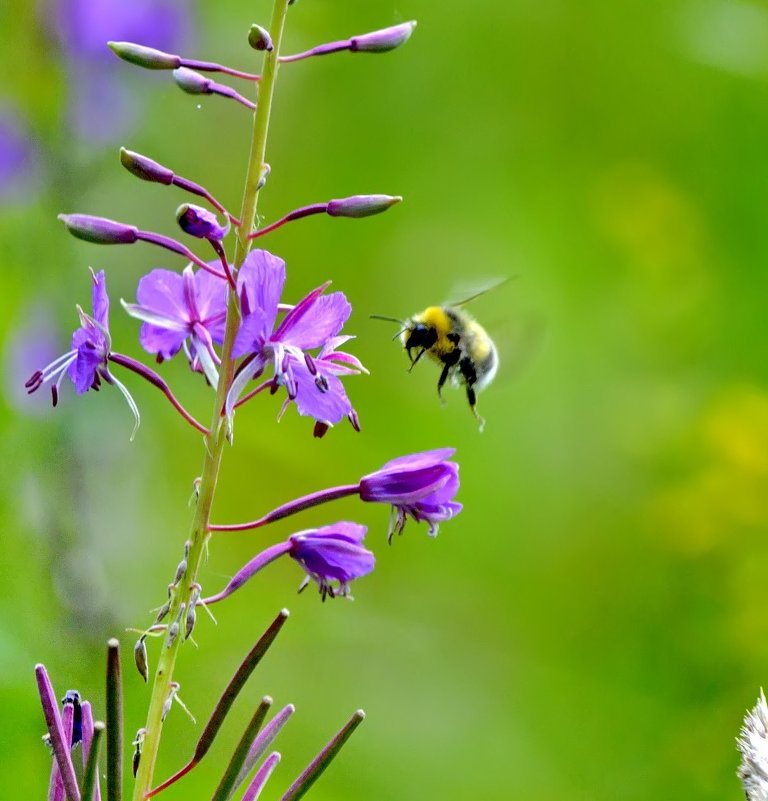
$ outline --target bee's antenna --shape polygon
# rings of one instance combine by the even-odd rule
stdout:
[[[404,327],[392,337],[392,341],[398,339],[404,332],[408,330],[406,322],[398,318],[387,316],[373,314],[369,315],[371,319],[376,319],[391,322],[395,322]]]
[[[370,319],[375,319],[398,323],[401,325],[405,325],[404,321],[398,318],[393,317],[374,314],[369,315]]]

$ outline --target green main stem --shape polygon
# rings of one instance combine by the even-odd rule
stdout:
[[[240,319],[237,298],[234,292],[230,290],[219,381],[209,434],[205,439],[205,455],[198,491],[197,504],[188,539],[190,544],[186,572],[174,591],[170,610],[166,619],[170,622],[175,620],[182,604],[188,605],[193,586],[196,582],[209,531],[210,516],[224,449],[227,441],[227,422],[222,416],[226,395],[233,378],[235,366],[231,354]],[[258,89],[258,102],[254,117],[252,139],[234,257],[234,266],[239,269],[252,245],[248,239],[256,217],[259,181],[263,172],[273,93],[279,65],[278,59],[289,0],[275,0],[270,27],[273,51],[265,53],[262,77]],[[150,700],[140,762],[133,793],[133,801],[142,801],[154,784],[154,773],[162,732],[162,714],[170,689],[177,657],[183,641],[182,636],[177,636],[169,645],[166,638],[162,644]]]

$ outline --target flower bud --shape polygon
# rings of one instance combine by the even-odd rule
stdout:
[[[215,214],[199,206],[192,204],[183,204],[176,210],[176,218],[179,225],[185,233],[201,239],[220,240],[225,236],[230,227],[220,225]]]
[[[61,214],[57,217],[63,222],[71,234],[76,237],[92,243],[101,244],[130,244],[138,241],[138,229],[134,226],[127,225],[105,218],[82,214]]]
[[[201,94],[211,94],[211,88],[212,80],[205,77],[200,73],[185,67],[180,67],[173,70],[173,77],[178,86],[184,91],[190,94],[196,95]]]
[[[148,673],[147,652],[145,642],[145,638],[142,636],[136,643],[134,647],[134,659],[138,671],[146,683],[148,680]]]
[[[358,195],[345,198],[331,200],[327,205],[326,213],[333,217],[343,217],[360,218],[374,215],[385,211],[392,206],[402,201],[402,197],[398,196],[376,195]]]
[[[171,185],[175,176],[172,171],[151,159],[140,154],[121,148],[120,151],[120,159],[122,164],[130,173],[143,180],[153,182],[157,182],[166,185]]]
[[[271,52],[273,49],[273,44],[269,32],[261,26],[253,24],[250,29],[248,35],[248,41],[250,46],[257,51],[264,51]]]
[[[405,43],[410,37],[417,21],[410,21],[402,24],[350,38],[349,51],[354,52],[372,52],[377,53],[390,51]]]
[[[156,49],[130,42],[111,42],[106,43],[119,58],[141,67],[154,70],[175,69],[180,66],[182,60],[179,56],[166,53]]]

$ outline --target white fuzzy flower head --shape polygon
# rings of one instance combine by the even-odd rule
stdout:
[[[737,746],[742,755],[742,760],[737,773],[743,785],[748,801],[768,801],[768,706],[762,688],[755,707],[746,716],[737,741]]]

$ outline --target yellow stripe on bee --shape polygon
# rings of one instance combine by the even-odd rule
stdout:
[[[472,337],[472,357],[477,361],[483,362],[491,353],[493,345],[487,333],[483,327],[475,321],[471,319],[467,321],[466,329],[470,337]]]
[[[428,351],[429,356],[439,361],[440,357],[452,353],[456,348],[456,344],[448,339],[448,334],[452,333],[454,327],[451,319],[443,308],[438,306],[431,306],[412,318],[414,322],[423,324],[434,329],[437,335],[437,341]]]

